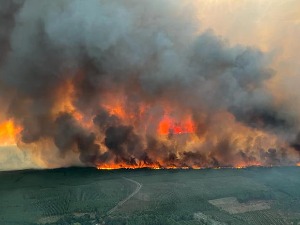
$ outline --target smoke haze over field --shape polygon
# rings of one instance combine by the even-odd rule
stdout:
[[[297,105],[300,95],[296,88],[298,81],[297,74],[299,67],[296,61],[300,49],[297,39],[300,33],[300,18],[295,10],[299,4],[295,1],[187,1],[159,0],[149,1],[131,0],[119,1],[97,0],[83,1],[79,0],[41,1],[33,0],[17,1],[3,0],[0,5],[0,82],[1,120],[0,139],[3,143],[12,136],[18,147],[35,166],[52,167],[75,165],[89,165],[103,168],[136,167],[201,167],[271,165],[296,165],[299,161],[300,139],[299,114],[300,110]],[[5,136],[8,127],[12,135]],[[2,153],[1,159],[7,155],[7,150]],[[10,167],[3,165],[1,169]]]

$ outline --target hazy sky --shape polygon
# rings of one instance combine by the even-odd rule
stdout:
[[[298,90],[299,74],[300,62],[299,64],[300,48],[300,44],[299,40],[300,34],[300,1],[294,0],[210,0],[206,1],[199,1],[196,3],[199,12],[198,17],[202,25],[200,29],[212,29],[218,34],[227,39],[232,44],[244,44],[258,47],[264,51],[271,53],[274,58],[273,68],[275,69],[277,75],[274,80],[275,96],[278,89],[284,89],[284,93],[288,96],[278,96],[281,97],[287,97],[283,100],[287,101],[292,97],[294,102],[295,96],[299,102],[300,94]]]

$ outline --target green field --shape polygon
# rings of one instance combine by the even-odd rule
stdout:
[[[300,167],[278,167],[276,168],[219,169],[187,170],[129,170],[101,171],[91,168],[75,168],[48,170],[36,170],[0,172],[1,185],[0,190],[0,225],[39,224],[83,224],[123,224],[134,225],[159,224],[163,225],[222,224],[252,224],[256,225],[285,224],[300,224]]]

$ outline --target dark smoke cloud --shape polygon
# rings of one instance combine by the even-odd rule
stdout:
[[[99,154],[100,147],[95,142],[96,137],[94,133],[88,132],[81,127],[71,115],[66,113],[59,115],[55,122],[56,127],[55,128],[56,133],[54,135],[54,141],[56,145],[60,150],[62,154],[63,154],[72,149],[77,149],[80,154],[80,160],[85,163],[89,164],[90,163],[95,163]]]
[[[22,5],[22,1],[3,0],[1,3],[0,8],[0,28],[1,26],[0,35],[0,53],[1,51],[0,59],[0,63],[2,62],[10,48],[10,43],[9,41],[11,32],[15,24],[14,15],[19,9]]]
[[[260,154],[258,150],[237,149],[232,137],[223,136],[222,127],[215,128],[218,138],[217,142],[210,140],[198,149],[178,152],[178,147],[164,143],[156,138],[152,128],[141,134],[139,125],[146,120],[138,115],[138,107],[140,103],[150,105],[149,113],[157,120],[162,111],[160,105],[167,102],[179,112],[190,112],[196,124],[198,136],[210,134],[215,115],[222,111],[232,113],[238,121],[252,128],[276,134],[280,140],[289,142],[294,135],[296,119],[291,114],[275,104],[273,98],[264,85],[273,75],[273,71],[269,67],[270,58],[257,49],[243,46],[232,46],[211,31],[207,31],[196,36],[198,23],[192,17],[195,13],[192,8],[178,1],[139,1],[135,0],[115,1],[97,0],[83,1],[77,0],[45,1],[26,0],[22,3],[7,1],[1,2],[0,15],[1,20],[0,29],[0,48],[5,53],[1,55],[0,82],[2,87],[10,93],[10,97],[3,95],[2,101],[9,107],[4,114],[15,119],[23,128],[21,142],[31,143],[46,139],[53,140],[61,155],[73,150],[78,151],[81,161],[86,164],[97,164],[113,160],[117,163],[135,165],[141,162],[145,164],[158,163],[157,158],[167,162],[171,165],[184,166],[212,166],[233,165],[236,158],[245,162],[262,161],[267,164],[280,163],[287,158],[280,149],[269,149]],[[121,118],[104,110],[101,105],[107,92],[114,93],[126,93],[126,110],[133,114],[132,124],[123,123]],[[68,81],[74,86],[71,99],[76,111],[93,121],[94,131],[82,126],[70,112],[55,112],[57,104],[62,100],[64,86]],[[291,147],[300,148],[296,141]],[[106,145],[106,150],[101,149],[100,144]]]
[[[143,147],[139,138],[133,131],[133,127],[127,126],[112,126],[107,129],[105,133],[105,138],[104,142],[108,149],[113,152],[116,156],[121,157],[121,161],[124,161],[131,165],[132,164],[136,164],[134,158],[131,158],[132,155],[136,155],[135,152],[140,152],[143,148]]]
[[[106,131],[107,129],[111,127],[116,127],[119,123],[120,125],[120,121],[118,117],[114,115],[110,115],[109,113],[104,110],[102,110],[93,120],[93,121],[102,131]]]
[[[292,147],[298,151],[300,151],[300,133],[298,133],[295,138],[291,143],[291,147]]]

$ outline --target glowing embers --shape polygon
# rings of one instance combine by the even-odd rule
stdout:
[[[132,170],[139,169],[143,169],[160,170],[180,170],[197,169],[202,169],[198,167],[188,167],[164,166],[166,167],[162,166],[153,164],[154,165],[129,165],[107,164],[97,165],[97,169],[102,170],[112,170],[127,169]]]
[[[127,169],[141,169],[145,168],[152,169],[162,169],[162,167],[161,166],[156,164],[146,165],[147,164],[137,165],[120,164],[108,163],[104,163],[106,164],[97,165],[97,169],[102,170],[110,170]]]
[[[126,114],[124,107],[125,108],[122,102],[120,101],[114,101],[116,102],[112,102],[109,106],[108,104],[103,104],[102,106],[110,115],[114,115],[121,119],[125,120],[126,119],[129,117],[130,117],[127,112]]]
[[[7,120],[7,121],[0,123],[0,146],[12,145],[16,144],[16,137],[21,131],[22,130],[21,127],[16,126],[12,120]]]
[[[260,162],[256,161],[252,161],[250,162],[239,162],[233,166],[233,168],[240,169],[242,169],[250,167],[261,167],[263,166]]]
[[[176,121],[175,119],[168,115],[164,115],[162,119],[159,123],[158,128],[158,132],[160,135],[175,134],[194,133],[195,133],[195,127],[194,123],[190,117],[187,118],[182,120],[183,121]]]

